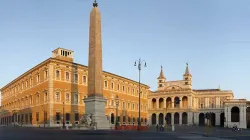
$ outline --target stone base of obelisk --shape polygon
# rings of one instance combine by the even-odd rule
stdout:
[[[108,119],[106,115],[105,114],[105,108],[107,99],[106,99],[101,96],[91,96],[89,97],[84,99],[85,107],[85,114],[91,114],[92,120],[93,125],[94,123],[95,130],[101,130],[110,129],[110,124]]]

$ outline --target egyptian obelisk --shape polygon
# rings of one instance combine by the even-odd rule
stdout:
[[[99,129],[110,129],[110,125],[108,120],[106,116],[105,115],[105,105],[107,100],[103,98],[103,90],[102,69],[102,49],[101,28],[101,17],[100,12],[98,8],[98,3],[96,1],[93,3],[93,7],[90,14],[90,18],[89,37],[89,47],[88,74],[88,98],[84,99],[85,105],[85,113],[87,114],[91,114],[92,116],[92,122],[96,124],[96,128]]]

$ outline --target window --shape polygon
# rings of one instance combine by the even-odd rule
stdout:
[[[28,81],[26,81],[26,85],[25,85],[27,89],[28,85]]]
[[[125,86],[122,86],[123,93],[125,90]]]
[[[75,113],[75,121],[79,121],[79,113]]]
[[[38,73],[37,78],[37,82],[41,81],[40,80],[40,75]]]
[[[201,103],[200,108],[203,108],[203,104],[202,105]]]
[[[22,89],[24,89],[24,83],[22,83]]]
[[[44,112],[44,120],[47,121],[47,112]]]
[[[130,109],[130,103],[128,103],[127,108]]]
[[[66,113],[66,121],[70,121],[70,113]]]
[[[211,108],[214,108],[214,103],[212,103],[211,106]]]
[[[104,87],[107,88],[108,87],[107,82],[108,81],[104,81]]]
[[[118,92],[120,89],[120,85],[118,83],[117,88]]]
[[[66,98],[65,98],[68,103],[69,100],[69,93],[66,93]]]
[[[83,82],[85,85],[86,81],[86,76],[83,76]]]
[[[40,97],[38,93],[36,96],[36,103],[38,104],[40,100]]]
[[[114,88],[114,83],[112,81],[111,86],[112,91]]]
[[[39,119],[39,112],[36,112],[36,120],[38,123]]]
[[[136,90],[132,89],[132,93],[134,96],[134,91]]]
[[[130,88],[128,86],[127,90],[127,93],[130,93]]]
[[[125,108],[125,103],[124,101],[122,105],[124,106],[122,106],[124,110]]]
[[[56,78],[59,79],[60,77],[60,71],[58,70],[56,70]]]
[[[188,77],[186,77],[185,80],[188,80]]]
[[[185,82],[185,85],[188,85],[188,82]]]
[[[47,80],[48,76],[48,72],[49,71],[45,70],[45,77]]]
[[[44,101],[47,101],[48,100],[48,96],[46,91],[44,94]]]
[[[66,76],[66,81],[69,81],[69,72],[66,72],[65,78]]]
[[[114,106],[114,100],[111,100],[111,105]]]
[[[159,83],[162,83],[162,80],[159,80]]]
[[[56,121],[60,121],[60,113],[58,111],[56,114]]]
[[[60,93],[58,92],[56,92],[56,101],[59,102],[60,98]]]
[[[74,102],[77,103],[78,103],[78,94],[76,92],[74,95]]]
[[[135,109],[135,105],[133,104],[132,106],[132,110],[134,110]]]
[[[159,87],[162,87],[162,84],[159,84]]]
[[[30,86],[32,86],[33,79],[31,77],[30,80]]]
[[[74,74],[74,80],[77,84],[78,80],[78,74]]]

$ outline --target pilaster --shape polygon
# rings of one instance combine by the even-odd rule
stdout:
[[[49,116],[49,125],[52,126],[53,126],[54,122],[54,113],[53,109],[54,101],[53,103],[54,98],[53,100],[54,90],[53,92],[54,88],[53,90],[54,85],[52,84],[54,84],[53,79],[54,75],[53,77],[54,72],[54,68],[53,64],[49,64],[49,66],[48,70],[49,68],[48,72],[49,70],[48,75],[48,92],[49,100],[48,98],[49,106],[48,104],[49,108],[48,114]]]

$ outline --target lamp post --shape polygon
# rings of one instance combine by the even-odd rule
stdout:
[[[63,122],[63,128],[65,128],[65,123],[64,119],[65,121],[64,114],[64,101],[63,104],[63,118],[62,116]]]
[[[119,102],[119,98],[117,94],[116,99],[116,120],[115,127],[116,131],[118,127],[118,110]]]
[[[134,64],[134,66],[138,66],[139,74],[139,117],[138,126],[137,130],[140,130],[141,123],[140,108],[140,97],[141,93],[140,84],[140,77],[141,67],[142,69],[141,65],[144,61],[144,64],[145,62],[144,67],[148,66],[146,65],[146,61],[139,59],[140,60],[136,60]]]

